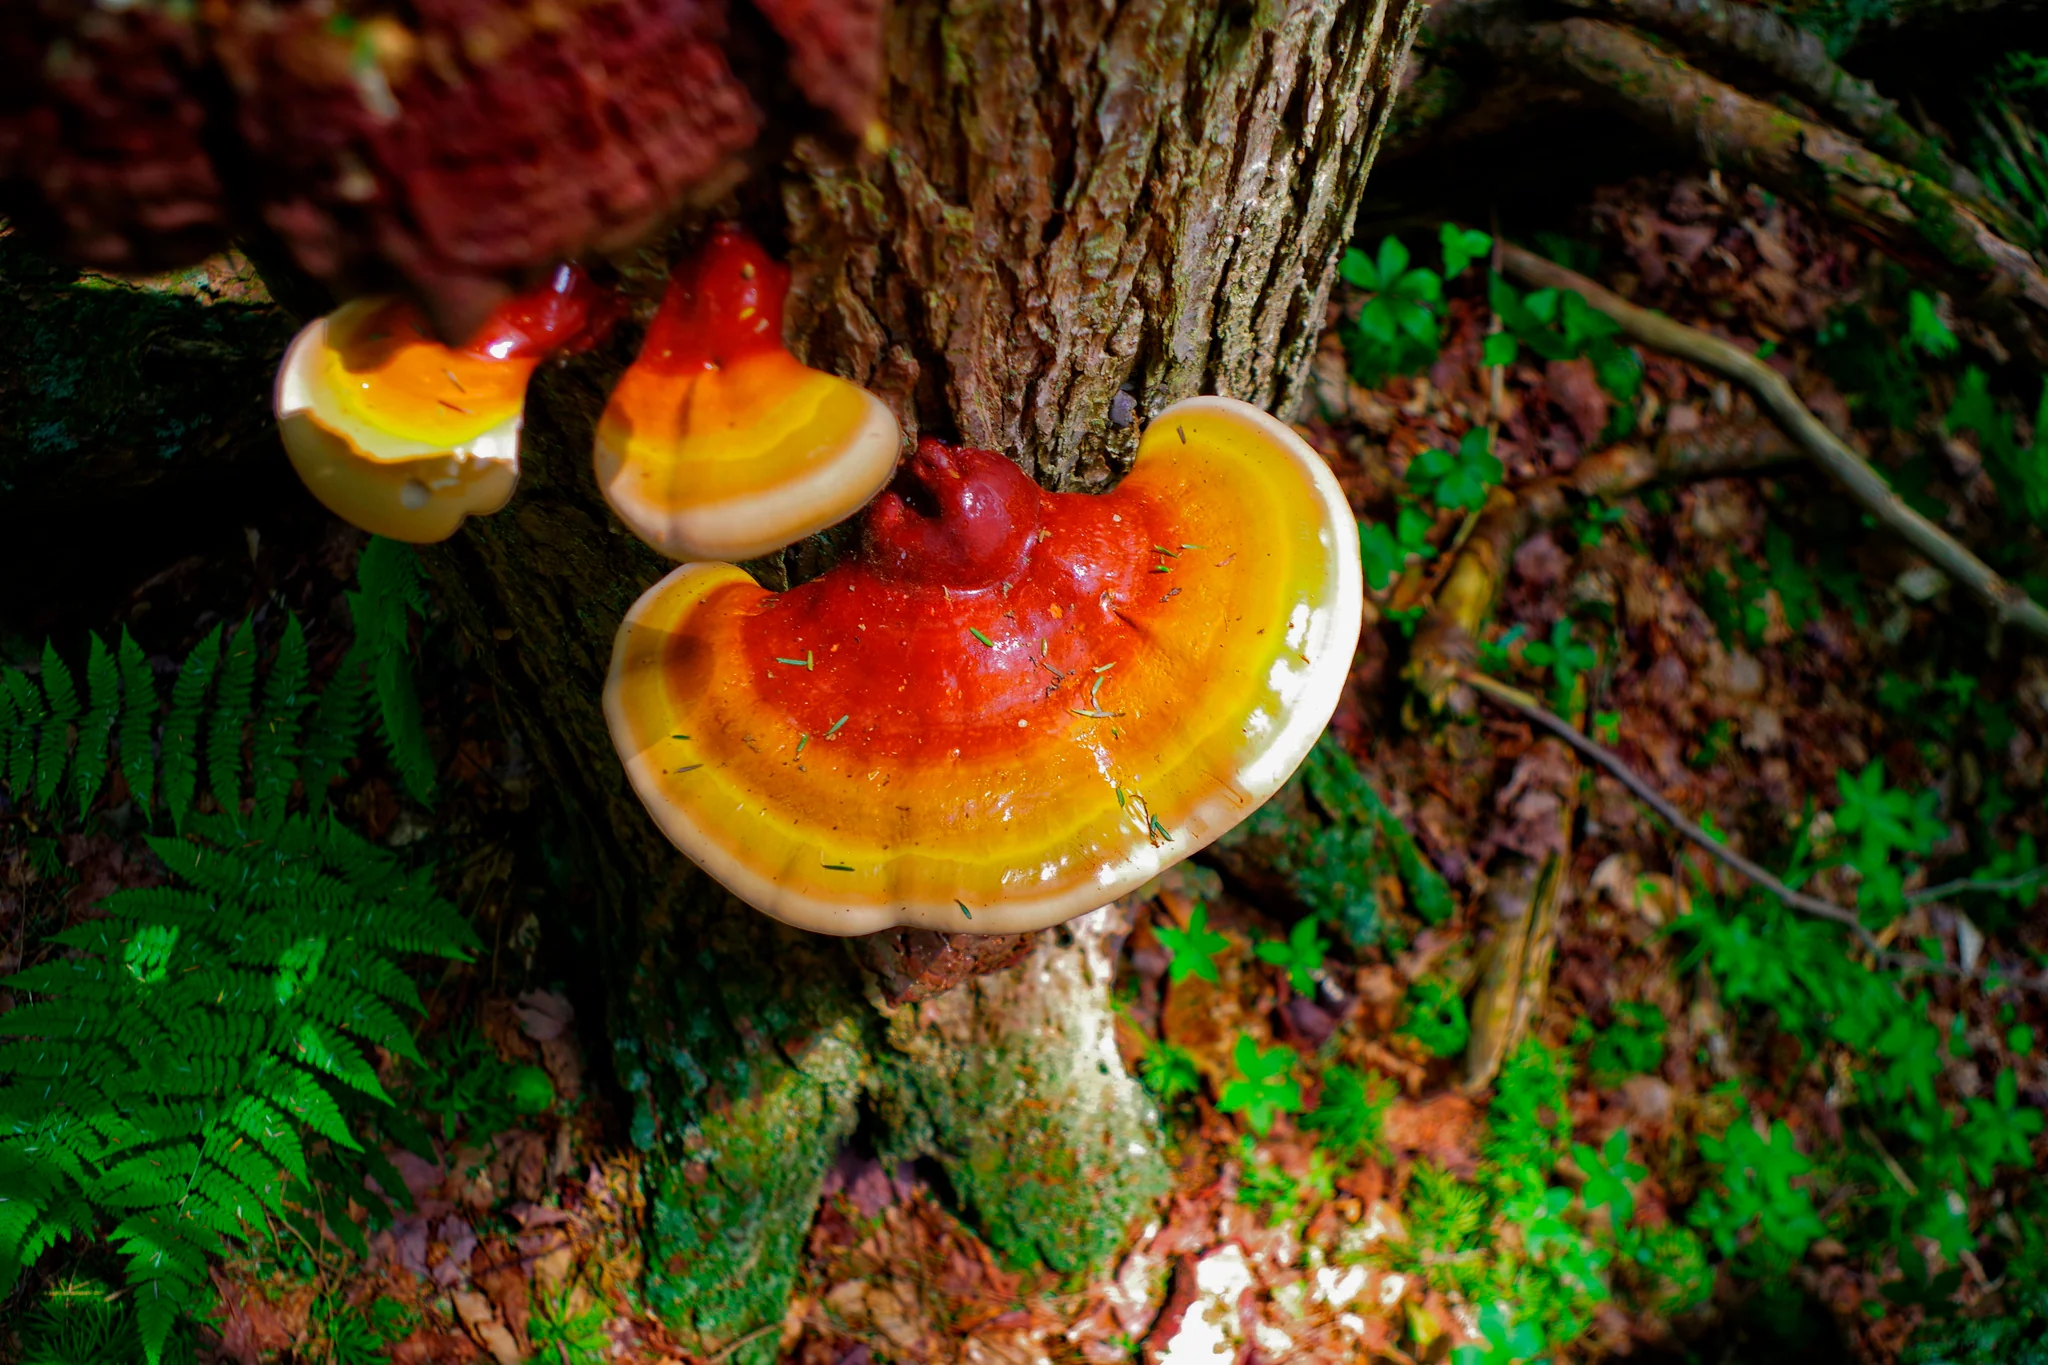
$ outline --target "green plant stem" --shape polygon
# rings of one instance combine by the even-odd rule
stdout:
[[[2000,621],[2018,626],[2040,639],[2048,639],[2048,611],[1898,496],[1876,469],[1821,422],[1777,371],[1729,342],[1626,301],[1596,283],[1523,248],[1503,243],[1502,258],[1507,274],[1541,287],[1573,290],[1643,344],[1699,366],[1748,387],[1760,405],[1819,465],[1846,487],[1866,510],[1890,527],[1933,564],[1986,601]]]
[[[1766,869],[1724,845],[1678,809],[1619,756],[1540,703],[1536,698],[1473,669],[1459,668],[1456,680],[1556,735],[1579,754],[1619,781],[1628,791],[1704,852],[1799,912],[1839,924],[1850,931],[1880,965],[1910,971],[1975,979],[1988,975],[1918,955],[1898,953],[1888,949],[1850,909],[1794,889]],[[2048,977],[2011,975],[2000,979],[2033,991],[2048,991]]]

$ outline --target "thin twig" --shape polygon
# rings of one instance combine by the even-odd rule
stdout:
[[[1927,957],[1888,950],[1851,909],[1796,890],[1758,864],[1731,849],[1685,815],[1613,751],[1593,740],[1531,695],[1470,668],[1459,667],[1456,680],[1559,737],[1578,754],[1616,779],[1632,794],[1703,851],[1768,892],[1791,909],[1841,925],[1850,931],[1881,966],[1971,980],[1992,978],[2031,990],[2048,991],[2048,977],[2031,977],[1997,970],[1971,971]]]
[[[1898,533],[1921,555],[1985,600],[1999,618],[2048,640],[2048,612],[1934,523],[1906,504],[1868,462],[1824,425],[1780,374],[1748,353],[1718,337],[1626,301],[1591,280],[1514,244],[1502,243],[1501,254],[1507,273],[1536,286],[1578,292],[1592,308],[1613,320],[1638,341],[1745,385],[1762,408],[1867,510]]]
[[[2020,890],[2033,886],[2048,878],[2048,864],[2009,878],[1961,878],[1907,893],[1904,899],[1911,905],[1941,900],[1960,893],[1977,892],[1994,894]]]
[[[1471,669],[1459,669],[1459,680],[1559,737],[1584,758],[1605,770],[1683,835],[1713,857],[1771,893],[1794,910],[1837,923],[1852,931],[1873,955],[1886,951],[1874,934],[1862,925],[1853,911],[1792,888],[1769,871],[1728,847],[1688,817],[1616,754],[1589,737],[1525,692]]]
[[[717,1365],[735,1355],[747,1346],[773,1332],[780,1330],[782,1324],[778,1322],[763,1325],[735,1339],[707,1358],[709,1365]]]

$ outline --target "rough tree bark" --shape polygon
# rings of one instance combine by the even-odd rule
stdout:
[[[1403,0],[1007,4],[906,0],[888,19],[887,152],[869,156],[798,141],[778,180],[781,227],[796,269],[789,336],[808,361],[860,379],[893,403],[908,432],[930,430],[1011,453],[1049,485],[1103,486],[1129,457],[1146,414],[1194,392],[1222,392],[1283,410],[1301,400],[1330,285],[1419,13]],[[790,931],[737,904],[666,845],[624,784],[597,705],[613,634],[625,606],[665,569],[608,517],[589,471],[590,428],[633,337],[547,375],[530,400],[522,490],[507,512],[475,523],[429,562],[570,812],[593,880],[579,916],[614,988],[609,1031],[647,1169],[647,1294],[689,1345],[716,1350],[780,1319],[827,1166],[855,1131],[881,1155],[934,1160],[967,1218],[1007,1256],[1072,1272],[1100,1265],[1167,1178],[1155,1114],[1117,1062],[1107,1005],[1113,909],[994,953],[1025,960],[919,1004],[890,1005],[887,995],[962,943],[866,943],[866,972],[841,942]],[[768,1360],[775,1342],[765,1333],[736,1358]],[[755,225],[775,231],[775,198]]]
[[[579,875],[554,927],[565,958],[608,995],[613,1071],[631,1101],[630,1136],[644,1154],[646,1294],[688,1347],[739,1361],[770,1360],[823,1178],[850,1139],[889,1159],[928,1158],[967,1219],[1007,1257],[1073,1273],[1099,1267],[1168,1178],[1156,1115],[1118,1062],[1108,1005],[1115,908],[1027,940],[903,933],[845,942],[785,929],[729,898],[666,843],[626,786],[598,706],[614,633],[627,605],[668,567],[618,526],[598,496],[589,456],[593,423],[639,336],[628,326],[603,350],[543,372],[530,393],[519,497],[426,556],[453,621],[497,680],[501,701],[557,795]],[[1005,451],[1050,486],[1102,488],[1126,465],[1148,414],[1196,392],[1230,393],[1284,413],[1302,402],[1331,284],[1420,12],[1415,0],[900,0],[888,15],[885,152],[798,139],[778,171],[740,190],[738,211],[787,250],[797,270],[788,333],[798,352],[885,395],[905,425]],[[649,248],[625,273],[647,311],[658,293],[667,253]],[[815,569],[831,547],[818,541],[755,567],[771,581]]]

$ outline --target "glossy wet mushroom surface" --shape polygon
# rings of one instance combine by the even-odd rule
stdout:
[[[685,564],[641,598],[621,630],[605,699],[614,737],[637,790],[672,840],[756,908],[810,929],[855,935],[899,925],[1009,933],[1057,923],[1138,886],[1247,816],[1290,775],[1333,711],[1357,639],[1361,594],[1355,525],[1324,462],[1285,426],[1240,402],[1200,398],[1167,409],[1146,432],[1132,473],[1108,495],[1046,494],[1000,455],[927,440],[866,515],[861,553],[813,581],[776,595],[727,564]]]
[[[781,327],[790,271],[741,228],[728,224],[715,228],[696,252],[676,267],[635,362],[619,380],[597,428],[594,453],[597,480],[609,505],[635,535],[670,559],[739,560],[766,554],[853,516],[887,483],[897,462],[902,436],[893,414],[879,399],[849,380],[807,367],[784,347]]]

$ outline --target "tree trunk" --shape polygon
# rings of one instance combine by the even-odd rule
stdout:
[[[1168,1179],[1155,1112],[1116,1061],[1108,996],[1117,913],[1112,907],[972,962],[971,944],[880,935],[859,957],[898,969],[876,977],[839,941],[784,928],[731,899],[665,842],[626,786],[598,705],[614,632],[626,606],[667,568],[608,516],[590,472],[592,424],[636,336],[546,373],[530,395],[519,497],[428,557],[437,582],[565,808],[584,881],[562,914],[563,943],[608,995],[616,1077],[632,1099],[631,1136],[645,1155],[647,1297],[689,1347],[710,1352],[746,1339],[732,1360],[771,1360],[781,1319],[822,1181],[840,1146],[854,1136],[885,1158],[930,1157],[963,1214],[1006,1257],[1069,1272],[1097,1269]],[[1146,415],[1189,394],[1224,392],[1285,412],[1301,402],[1330,284],[1419,13],[1409,0],[1097,3],[900,0],[889,17],[884,115],[893,135],[887,151],[862,155],[801,139],[749,218],[772,236],[778,199],[794,275],[789,340],[812,363],[859,379],[891,402],[909,433],[924,429],[1005,451],[1051,486],[1102,487],[1127,463]],[[949,954],[983,968],[1022,951],[1024,961],[916,1004]],[[771,580],[816,564],[814,544],[759,568]]]

